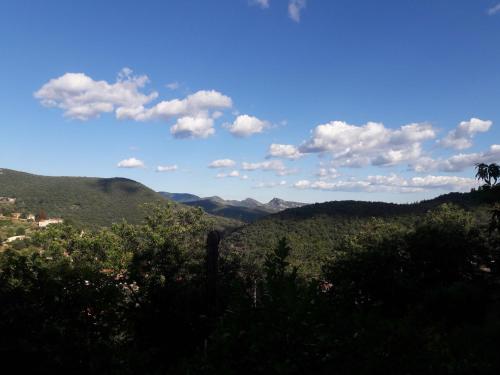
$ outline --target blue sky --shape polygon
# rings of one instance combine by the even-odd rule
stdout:
[[[0,2],[0,140],[0,166],[46,175],[121,176],[137,180],[157,190],[219,196],[235,199],[250,197],[265,201],[275,197],[308,202],[344,199],[381,200],[403,202],[420,200],[453,190],[466,191],[474,185],[472,164],[479,161],[500,162],[500,1],[491,0],[358,0],[239,0],[103,1],[14,1]]]

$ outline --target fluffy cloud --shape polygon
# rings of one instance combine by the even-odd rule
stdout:
[[[133,157],[132,158],[121,160],[117,165],[117,167],[122,168],[143,168],[145,167],[144,162],[140,160]]]
[[[171,90],[177,90],[180,86],[180,84],[176,81],[169,83],[164,86]]]
[[[262,9],[269,8],[269,0],[250,0],[250,4],[252,5],[256,5],[262,8]]]
[[[472,118],[468,121],[464,121],[459,124],[457,128],[449,132],[446,137],[442,139],[439,143],[444,147],[457,149],[459,150],[468,148],[472,146],[472,139],[476,133],[483,132],[487,132],[490,128],[493,122],[488,120],[486,121],[476,118]]]
[[[493,144],[487,151],[465,154],[461,153],[444,159],[434,159],[430,157],[424,157],[411,164],[412,169],[418,172],[427,172],[435,170],[446,172],[457,172],[472,168],[477,163],[487,163],[498,162],[500,159],[500,145]]]
[[[244,162],[243,161],[242,166],[244,170],[253,171],[257,170],[272,171],[282,171],[286,169],[286,168],[282,161],[278,160],[273,160],[271,161],[267,161],[252,163]]]
[[[487,12],[488,15],[494,15],[498,13],[500,13],[500,3],[488,9]]]
[[[330,167],[321,167],[318,171],[317,176],[322,180],[329,179],[333,179],[339,177],[340,175],[338,172],[336,168]]]
[[[283,180],[279,181],[273,182],[261,182],[252,187],[254,188],[273,188],[287,185],[287,181]]]
[[[359,167],[371,164],[381,166],[393,165],[417,159],[421,156],[421,142],[435,138],[436,133],[430,124],[421,124],[417,123],[402,126],[395,130],[387,128],[381,123],[370,122],[361,126],[351,125],[341,121],[332,121],[332,122],[318,126],[313,130],[311,139],[303,144],[298,150],[303,153],[331,153],[335,166]]]
[[[269,148],[268,155],[270,157],[274,157],[292,159],[297,159],[305,155],[298,150],[298,148],[292,145],[282,144],[271,144]]]
[[[306,9],[305,8],[307,4],[306,0],[290,0],[288,6],[288,12],[289,16],[292,20],[296,22],[300,22],[302,9]]]
[[[236,164],[237,163],[233,160],[229,159],[219,159],[211,162],[208,166],[210,168],[230,168],[235,166]]]
[[[177,121],[170,129],[171,134],[176,138],[206,138],[211,135],[215,134],[214,124],[214,120],[211,118],[200,116],[202,117],[195,117],[188,116],[177,119]]]
[[[231,98],[215,90],[201,90],[182,99],[175,99],[166,101],[162,101],[150,108],[146,108],[143,106],[130,107],[117,109],[116,114],[118,119],[132,119],[138,121],[146,121],[158,119],[167,120],[180,117],[211,117],[211,111],[230,108],[232,107],[232,102]]]
[[[201,90],[182,99],[175,99],[163,101],[151,106],[146,106],[158,97],[158,93],[154,91],[148,94],[140,92],[149,81],[148,76],[133,76],[131,69],[125,68],[119,73],[115,83],[109,83],[105,81],[96,81],[83,73],[67,73],[44,84],[34,95],[45,107],[56,107],[64,110],[64,115],[73,119],[86,120],[96,117],[103,113],[115,113],[116,118],[123,120],[127,119],[136,121],[167,120],[176,119],[176,124],[171,127],[171,133],[178,138],[203,138],[214,134],[214,120],[222,115],[221,110],[232,108],[232,98],[214,90]],[[177,82],[166,85],[172,89],[178,88]]]
[[[266,161],[253,163],[243,162],[241,167],[245,170],[250,171],[262,170],[260,171],[270,171],[274,172],[279,176],[284,176],[293,174],[298,173],[298,169],[289,169],[285,166],[281,160],[270,160]]]
[[[466,191],[478,185],[476,179],[453,176],[437,176],[429,175],[421,177],[404,178],[393,174],[386,176],[380,175],[370,176],[365,179],[352,179],[329,182],[321,180],[316,181],[302,180],[296,182],[293,186],[299,189],[312,189],[334,191],[352,191],[375,192],[392,192],[411,193],[427,191],[434,189],[443,190]]]
[[[45,107],[56,107],[64,110],[64,116],[81,120],[87,120],[104,113],[142,106],[157,98],[158,92],[147,94],[139,92],[148,81],[148,77],[144,75],[140,76],[132,76],[132,70],[125,68],[119,73],[115,83],[109,83],[105,81],[96,81],[83,73],[67,73],[44,84],[34,95]]]
[[[248,179],[248,176],[246,175],[241,175],[239,171],[238,170],[234,170],[228,173],[218,173],[216,176],[216,178],[239,178],[244,180]]]
[[[176,165],[168,165],[164,166],[159,166],[156,168],[156,172],[173,172],[178,170],[178,166]]]
[[[253,116],[245,115],[239,115],[232,124],[226,126],[233,135],[240,137],[247,137],[254,134],[262,132],[268,125],[268,123]]]

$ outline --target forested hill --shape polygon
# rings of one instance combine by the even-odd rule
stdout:
[[[250,258],[250,263],[254,263],[259,258],[275,245],[277,239],[285,237],[289,240],[292,250],[291,259],[293,264],[300,265],[306,273],[317,273],[322,263],[335,252],[335,248],[342,244],[342,239],[348,236],[356,235],[360,229],[377,225],[377,219],[384,219],[385,221],[406,222],[414,221],[427,212],[445,203],[450,203],[470,211],[474,211],[478,217],[486,218],[489,214],[487,203],[498,199],[497,193],[482,191],[468,193],[449,193],[430,200],[409,204],[400,204],[380,202],[352,201],[336,201],[314,204],[287,210],[267,216],[237,230],[227,236],[224,242],[225,250],[238,252]]]
[[[452,203],[465,209],[472,209],[480,205],[485,201],[491,198],[487,192],[480,192],[462,193],[454,192],[439,196],[433,199],[421,201],[422,202],[400,204],[394,203],[363,201],[343,200],[345,201],[333,201],[322,203],[318,203],[290,209],[271,215],[271,219],[292,219],[309,218],[322,215],[348,218],[385,217],[414,214],[421,214],[444,203]]]
[[[135,181],[123,178],[58,177],[41,176],[7,169],[0,169],[0,196],[17,198],[16,209],[21,212],[37,214],[40,210],[44,210],[49,217],[59,217],[82,224],[98,226],[107,225],[124,219],[131,223],[138,223],[144,216],[144,212],[141,206],[146,203],[157,204],[166,204],[167,200],[156,192]]]

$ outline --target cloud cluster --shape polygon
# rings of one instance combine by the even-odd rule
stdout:
[[[451,156],[452,157],[435,159],[428,157],[424,157],[411,164],[412,169],[417,172],[441,171],[444,172],[459,172],[472,167],[477,163],[489,163],[498,162],[500,159],[500,145],[496,144],[492,144],[487,151],[472,153],[463,153]]]
[[[238,170],[234,170],[228,173],[218,173],[216,176],[216,178],[239,178],[244,180],[248,179],[248,176],[246,175],[242,175]]]
[[[296,169],[288,169],[281,160],[266,160],[268,161],[250,163],[248,162],[243,162],[241,167],[245,170],[250,171],[254,171],[259,170],[269,172],[275,172],[279,176],[284,176],[297,173],[299,171]]]
[[[236,162],[234,160],[230,159],[219,159],[211,162],[208,166],[210,168],[230,168],[235,166],[236,164]]]
[[[56,107],[63,110],[66,117],[82,120],[93,118],[105,113],[139,107],[145,105],[158,97],[157,91],[146,94],[139,91],[148,83],[148,77],[144,75],[133,77],[131,69],[125,68],[119,73],[115,83],[109,83],[105,81],[97,81],[82,73],[67,73],[44,84],[34,95],[45,107]]]
[[[273,157],[291,159],[297,159],[305,155],[298,150],[298,148],[292,145],[284,144],[274,144],[274,143],[270,145],[268,153],[268,157]]]
[[[181,118],[185,116],[194,117],[211,117],[211,113],[215,113],[219,109],[227,109],[232,107],[232,99],[229,97],[215,90],[201,90],[182,99],[175,99],[162,101],[151,107],[147,108],[141,105],[133,107],[133,106],[118,108],[116,112],[117,119],[130,119],[138,121],[147,121],[159,119],[164,120],[169,120],[173,118]]]
[[[268,127],[268,122],[261,120],[256,117],[245,114],[237,116],[233,123],[226,126],[231,133],[235,136],[240,137],[247,137],[258,133],[262,133],[265,128]]]
[[[283,180],[279,181],[273,182],[261,182],[253,186],[253,188],[258,188],[256,189],[263,188],[269,188],[282,187],[287,185],[287,181]]]
[[[319,125],[313,130],[311,139],[302,144],[298,151],[302,153],[330,153],[336,166],[358,167],[370,165],[383,166],[395,165],[404,162],[415,160],[421,156],[422,152],[421,143],[436,137],[436,132],[430,124],[424,124],[416,123],[402,126],[395,130],[387,128],[381,123],[369,122],[362,126],[351,125],[342,121],[333,121],[327,124]]]
[[[145,166],[144,162],[140,160],[133,157],[132,158],[121,160],[117,165],[118,168],[144,168]]]
[[[486,120],[486,121],[476,118],[472,118],[468,121],[464,121],[459,124],[456,129],[449,132],[446,137],[439,142],[443,147],[452,148],[460,150],[468,148],[472,146],[472,140],[476,133],[487,132],[490,128],[492,124],[492,121]]]
[[[317,173],[317,177],[322,180],[333,179],[339,177],[340,175],[336,168],[330,167],[321,167]]]
[[[178,166],[176,165],[167,165],[163,166],[157,166],[156,171],[157,172],[173,172],[178,170]]]
[[[66,117],[82,120],[86,120],[97,117],[102,114],[115,112],[116,119],[140,121],[162,120],[166,121],[176,119],[175,123],[170,130],[172,135],[177,138],[205,138],[215,133],[214,120],[222,115],[221,110],[228,109],[233,106],[231,98],[215,90],[201,90],[181,99],[164,100],[152,105],[146,106],[159,97],[158,93],[154,91],[148,94],[141,92],[149,80],[146,75],[134,76],[131,69],[125,68],[118,75],[116,82],[97,81],[83,73],[67,73],[44,84],[34,95],[45,107],[56,107],[62,109]],[[175,89],[179,86],[176,82],[166,85],[171,89]]]
[[[478,182],[474,179],[454,176],[439,176],[429,175],[422,177],[418,177],[404,178],[394,174],[386,176],[382,175],[369,176],[364,179],[358,179],[354,178],[329,182],[322,180],[313,181],[303,180],[296,182],[293,186],[298,189],[311,189],[333,191],[340,191],[353,192],[357,191],[366,192],[394,192],[409,193],[422,192],[434,189],[443,190],[466,191],[473,187],[477,186]]]

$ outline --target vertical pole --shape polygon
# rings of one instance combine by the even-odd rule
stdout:
[[[214,230],[210,232],[207,237],[207,254],[206,260],[207,282],[207,292],[208,312],[208,316],[212,322],[215,317],[217,309],[217,278],[218,270],[219,248],[221,237],[219,232]]]

